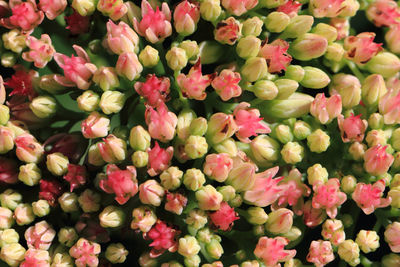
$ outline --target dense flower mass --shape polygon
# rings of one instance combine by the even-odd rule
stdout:
[[[0,0],[0,185],[0,265],[31,267],[89,266],[262,267],[335,266],[400,267],[400,6],[393,0],[96,0]]]

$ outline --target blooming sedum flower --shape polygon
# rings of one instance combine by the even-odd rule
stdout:
[[[312,201],[312,206],[318,209],[322,208],[325,209],[328,216],[333,219],[337,216],[337,207],[343,204],[347,200],[346,194],[340,191],[340,181],[336,178],[330,178],[326,183],[318,182],[313,186],[314,194]]]
[[[26,39],[27,46],[30,48],[30,52],[24,52],[22,55],[23,59],[30,62],[34,62],[35,67],[40,68],[45,67],[52,58],[55,52],[50,36],[46,34],[42,34],[40,40],[32,36],[28,36]]]
[[[101,249],[100,245],[94,242],[89,241],[84,238],[80,238],[74,246],[69,250],[69,254],[74,258],[75,258],[75,262],[76,266],[81,267],[90,266],[88,267],[93,267],[98,266],[99,260],[97,256],[101,251]]]
[[[331,244],[329,241],[317,240],[316,242],[315,240],[311,242],[308,255],[307,256],[307,261],[313,263],[315,266],[320,267],[324,266],[330,262],[334,260],[335,256],[334,256]]]
[[[223,69],[220,74],[213,79],[211,83],[212,86],[223,101],[227,101],[232,98],[237,97],[238,97],[242,94],[242,90],[240,86],[238,85],[241,79],[240,73],[227,69]]]
[[[374,231],[361,230],[357,235],[356,242],[364,253],[369,253],[375,251],[379,246],[379,235]]]
[[[178,248],[178,243],[175,236],[179,233],[174,228],[170,227],[163,221],[158,221],[149,232],[146,233],[146,238],[154,240],[149,245],[152,249],[151,253],[150,251],[150,256],[154,258],[162,254],[166,250],[171,252],[175,252]]]
[[[30,248],[26,251],[25,255],[25,259],[21,264],[20,266],[23,267],[37,266],[40,267],[49,267],[50,265],[50,259],[49,252],[45,250],[41,250]]]
[[[28,247],[31,248],[47,250],[50,248],[52,241],[56,235],[56,231],[45,221],[42,221],[35,224],[35,225],[28,228],[25,233],[25,238],[27,242]]]
[[[376,208],[381,208],[390,205],[391,201],[390,197],[386,198],[382,198],[383,192],[385,189],[385,182],[383,179],[378,181],[373,184],[357,183],[356,187],[352,195],[352,198],[363,211],[366,215],[373,213]]]
[[[2,17],[0,20],[0,25],[10,29],[17,28],[22,30],[28,32],[38,26],[43,21],[44,17],[43,11],[39,10],[34,0],[30,0],[25,2],[15,0],[10,1],[12,15],[7,18]]]
[[[255,256],[259,258],[263,261],[266,266],[276,266],[280,262],[284,262],[292,258],[296,255],[296,250],[284,250],[284,246],[285,246],[290,242],[284,238],[279,236],[274,238],[269,238],[265,236],[259,239],[256,247],[254,251]]]
[[[387,147],[388,146],[383,146],[379,144],[377,144],[366,151],[364,155],[364,167],[367,172],[373,175],[381,175],[387,172],[392,164],[394,160],[394,157],[386,151]]]

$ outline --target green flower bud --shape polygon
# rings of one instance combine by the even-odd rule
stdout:
[[[106,259],[112,263],[112,264],[116,264],[125,262],[126,258],[129,253],[121,243],[112,243],[114,244],[110,244],[107,248],[105,254]]]
[[[140,52],[139,57],[139,59],[141,63],[144,67],[150,68],[155,67],[158,63],[160,59],[158,50],[149,45],[148,45]]]
[[[131,148],[137,151],[146,151],[150,146],[151,137],[147,130],[146,130],[141,126],[140,125],[132,128],[130,132],[129,140]]]
[[[17,55],[11,52],[4,52],[6,53],[2,53],[1,58],[1,65],[5,67],[11,68],[12,67],[16,64],[17,60]]]
[[[14,133],[16,137],[21,135],[25,133],[27,133],[28,130],[24,124],[19,122],[20,121],[8,121],[6,125],[6,127],[10,128]]]
[[[123,210],[115,206],[107,206],[99,215],[100,225],[105,228],[113,228],[121,226],[124,222],[125,218],[125,214]]]
[[[190,133],[190,125],[192,121],[196,118],[196,114],[193,110],[189,109],[184,109],[179,113],[178,118],[176,129],[177,134],[178,136],[181,140],[185,140],[189,137]]]
[[[387,90],[384,79],[383,79],[382,75],[377,74],[374,74],[370,75],[363,81],[361,89],[362,93],[362,99],[364,104],[374,107],[377,106],[382,96],[386,94]]]
[[[51,267],[72,267],[74,266],[74,262],[71,256],[70,257],[68,253],[56,253],[53,257]]]
[[[32,208],[34,215],[38,216],[39,217],[43,217],[49,214],[50,212],[50,207],[49,203],[45,200],[41,200],[43,199],[36,201],[37,202],[32,202]]]
[[[9,107],[8,107],[5,105],[0,104],[0,125],[4,125],[9,121],[10,115]]]
[[[357,184],[357,180],[354,176],[350,175],[346,175],[348,176],[344,176],[341,180],[341,188],[345,193],[350,194],[355,190]]]
[[[198,45],[196,41],[185,40],[177,46],[185,50],[188,59],[192,64],[196,63],[199,57],[200,51],[199,45]]]
[[[61,176],[67,173],[68,169],[69,162],[68,157],[64,156],[62,153],[56,152],[57,153],[48,154],[47,157],[46,164],[47,168],[52,174],[57,176]]]
[[[105,164],[105,162],[101,156],[99,149],[97,145],[98,144],[94,144],[89,147],[88,156],[88,160],[89,164],[96,166],[101,166]]]
[[[229,185],[225,186],[219,187],[218,186],[217,191],[222,194],[223,197],[223,201],[227,201],[225,202],[232,200],[235,196],[236,191],[235,188]]]
[[[400,255],[394,253],[390,253],[390,254],[383,256],[382,261],[382,267],[388,267],[399,266],[400,264]]]
[[[293,80],[297,82],[299,82],[303,80],[305,73],[305,71],[303,67],[299,65],[289,65],[286,70],[285,73],[285,78]]]
[[[384,125],[384,121],[383,116],[379,113],[372,113],[368,119],[368,126],[373,129],[381,129]]]
[[[174,260],[170,261],[162,264],[161,266],[164,267],[182,267],[184,266],[180,263]]]
[[[184,265],[188,267],[196,267],[200,266],[201,260],[201,258],[197,255],[195,255],[191,257],[185,257],[184,261]]]
[[[320,164],[315,164],[307,169],[307,176],[308,182],[310,185],[314,185],[318,182],[320,182],[324,183],[328,181],[328,172],[326,168],[325,168]]]
[[[94,12],[96,9],[96,1],[94,0],[73,0],[72,5],[73,8],[82,16],[89,16],[94,13]]]
[[[181,184],[181,181],[183,176],[183,172],[177,167],[173,167],[175,166],[171,167],[161,173],[160,178],[162,186],[167,190],[174,190],[178,188]]]
[[[52,116],[56,113],[56,109],[57,105],[55,100],[53,97],[47,96],[40,96],[33,99],[29,106],[32,111],[37,117],[42,118],[47,118]]]
[[[242,24],[242,34],[245,36],[253,35],[254,36],[258,36],[261,34],[263,25],[263,21],[259,18],[255,16],[245,20]]]
[[[310,134],[307,138],[307,142],[308,146],[312,152],[319,153],[321,153],[327,150],[330,144],[330,137],[325,132],[320,129],[317,129],[317,130]]]
[[[353,240],[349,239],[339,244],[338,249],[338,254],[341,259],[345,261],[350,265],[353,266],[357,266],[360,262],[360,256],[359,254],[360,250],[358,245]]]
[[[332,81],[329,87],[330,89],[330,93],[336,93],[340,94],[342,101],[343,107],[348,109],[358,105],[361,99],[361,85],[357,77],[347,74],[341,73],[333,76]]]
[[[48,74],[40,77],[39,86],[42,90],[46,91],[52,94],[58,94],[62,93],[66,91],[66,87],[63,86],[56,82],[54,78],[56,74]]]
[[[368,132],[366,137],[365,139],[369,147],[371,147],[379,144],[381,145],[385,145],[387,144],[387,140],[391,137],[386,135],[388,133],[380,129],[377,130],[372,130]]]
[[[177,47],[172,47],[166,54],[166,58],[168,66],[173,70],[176,71],[178,71],[182,69],[186,66],[188,62],[188,58],[184,49]]]
[[[79,207],[78,202],[78,198],[76,194],[74,193],[68,192],[66,192],[58,198],[58,201],[62,210],[65,212],[73,212],[78,211]]]
[[[4,48],[8,49],[15,53],[20,54],[22,51],[26,46],[26,36],[17,29],[13,29],[3,34],[2,37]]]
[[[137,151],[132,154],[132,162],[135,167],[140,168],[145,167],[148,163],[148,159],[149,157],[147,152],[141,151]]]
[[[122,93],[118,91],[107,91],[102,94],[99,104],[99,108],[100,107],[103,113],[108,115],[113,113],[117,113],[123,108],[126,99],[124,93]]]
[[[218,210],[220,207],[220,203],[222,202],[223,198],[222,194],[217,191],[212,185],[207,185],[205,186],[200,188],[195,194],[196,199],[198,202],[199,208],[203,210]]]
[[[6,229],[2,231],[1,232],[0,237],[0,241],[1,247],[5,246],[6,245],[14,243],[18,243],[19,241],[19,234],[15,230],[11,228],[12,229]]]
[[[211,230],[207,227],[206,227],[199,230],[196,235],[198,241],[203,243],[207,243],[211,242],[212,238],[215,236]]]
[[[100,194],[93,191],[89,189],[86,189],[86,190],[82,192],[78,198],[78,202],[81,208],[85,213],[96,212],[100,209],[100,206],[101,198]]]
[[[187,225],[196,230],[203,228],[207,223],[208,219],[207,220],[208,217],[206,213],[202,210],[198,209],[194,209],[190,211],[185,221]]]
[[[206,243],[206,250],[210,256],[214,259],[218,259],[222,256],[224,252],[223,248],[220,243],[217,239],[213,238],[207,245]]]
[[[135,230],[138,229],[143,232],[148,232],[156,222],[157,221],[157,217],[152,208],[151,208],[147,206],[140,206],[137,208],[133,209],[132,213],[132,217],[131,228]]]
[[[270,9],[271,8],[276,8],[286,3],[288,1],[286,0],[260,0],[259,2],[260,6],[265,7]]]
[[[255,160],[262,163],[266,161],[270,162],[274,162],[278,160],[279,156],[279,151],[280,147],[278,142],[272,138],[266,135],[258,135],[250,144],[252,155],[253,155]]]
[[[139,265],[139,266],[144,267],[154,267],[158,266],[158,261],[150,256],[149,252],[145,252],[140,256],[138,261]]]
[[[270,232],[274,234],[283,234],[288,232],[291,228],[293,224],[293,212],[290,210],[285,208],[281,208],[272,212],[268,215],[268,219],[265,225],[265,229]]]
[[[288,125],[280,124],[274,128],[274,135],[281,143],[285,144],[289,142],[293,141],[293,135],[291,130],[289,126]]]
[[[302,232],[298,227],[292,226],[289,231],[281,235],[286,238],[290,241],[294,241],[298,239],[301,235],[302,237]],[[297,266],[299,267],[303,266],[301,264]],[[290,265],[288,266],[292,266],[294,265]]]
[[[397,171],[398,170],[400,169],[400,152],[396,152],[393,156],[394,156],[394,160],[392,165],[391,167],[392,169]]]
[[[189,129],[190,131],[190,135],[201,136],[205,135],[208,126],[206,118],[200,117],[195,119],[191,122]]]
[[[268,72],[268,67],[265,59],[260,57],[252,57],[254,58],[247,59],[241,70],[241,74],[245,80],[249,81],[250,82],[254,82],[267,76]]]
[[[318,89],[326,87],[330,82],[330,79],[328,75],[323,71],[319,69],[314,67],[306,66],[305,68],[304,66],[305,73],[304,77],[300,82],[301,85],[307,88]]]
[[[268,216],[264,209],[260,207],[251,207],[247,209],[247,214],[246,218],[248,222],[254,225],[261,225],[266,223],[268,219]]]
[[[8,244],[2,247],[1,252],[1,259],[6,262],[9,266],[17,266],[24,260],[24,256],[26,251],[25,248],[18,243],[11,243],[13,244]]]
[[[70,247],[74,245],[78,238],[79,237],[77,233],[74,228],[70,227],[63,227],[65,228],[61,228],[58,232],[58,241],[62,244],[68,247]]]
[[[252,58],[257,56],[259,52],[261,43],[261,40],[256,37],[252,35],[250,35],[240,39],[236,47],[236,51],[239,57],[246,59]]]
[[[10,209],[6,208],[0,207],[0,229],[7,229],[11,228],[11,227],[14,223],[13,213]]]
[[[192,135],[185,141],[185,151],[189,158],[194,159],[201,158],[207,153],[208,149],[208,145],[205,137]]]
[[[400,128],[398,128],[394,130],[392,134],[391,140],[391,144],[394,149],[398,151],[400,151]]]
[[[199,56],[201,59],[201,63],[204,64],[209,64],[216,63],[224,54],[225,50],[224,46],[215,41],[204,41],[199,44],[200,53]],[[207,0],[210,1],[216,1],[214,0]]]
[[[191,256],[197,255],[200,250],[200,246],[196,238],[190,235],[186,235],[186,236],[179,239],[178,253],[185,257],[193,257]]]
[[[302,161],[302,160],[304,156],[304,149],[299,143],[295,142],[287,142],[283,147],[281,151],[281,154],[284,161],[289,164],[295,164]]]
[[[278,79],[274,82],[278,89],[278,94],[276,98],[277,99],[287,99],[297,90],[299,85],[296,81],[288,79]]]
[[[90,90],[88,90],[83,93],[77,98],[78,108],[83,111],[87,112],[91,112],[96,110],[98,107],[100,102],[100,98],[99,95]]]
[[[264,100],[271,100],[276,98],[279,92],[277,87],[274,82],[267,80],[258,80],[251,88],[251,90],[257,98]]]
[[[328,46],[328,42],[325,37],[315,34],[307,33],[297,38],[290,46],[289,52],[295,59],[305,61],[320,57],[326,52]]]
[[[337,43],[333,43],[328,45],[326,52],[324,55],[325,59],[335,62],[340,62],[343,58],[345,51],[342,44]]]
[[[1,194],[0,195],[1,206],[7,208],[11,210],[15,210],[15,209],[22,201],[22,195],[12,189],[7,189]]]
[[[291,18],[290,22],[285,29],[282,34],[282,39],[291,38],[295,38],[300,37],[300,36],[309,32],[314,22],[314,18],[312,16],[306,15],[299,15],[292,18]]]
[[[290,24],[291,19],[288,15],[282,12],[278,12],[274,11],[274,12],[269,13],[265,20],[264,21],[266,29],[270,32],[280,33],[280,32],[284,31],[286,27]]]
[[[330,43],[334,42],[337,38],[337,29],[334,27],[328,24],[324,23],[318,23],[312,30],[311,32],[324,37],[328,40],[329,44]]]
[[[200,12],[201,16],[204,20],[213,22],[214,21],[219,17],[222,11],[222,9],[220,5],[220,0],[205,0],[200,3]]]
[[[348,151],[350,155],[353,160],[359,161],[363,160],[365,152],[367,148],[367,147],[365,144],[357,142],[355,142],[351,144]]]
[[[19,204],[16,208],[14,212],[14,216],[16,221],[18,225],[25,225],[29,224],[33,222],[35,218],[31,205],[25,203],[23,204]]]
[[[237,194],[234,199],[231,200],[227,203],[232,207],[240,207],[242,205],[243,201],[243,199],[241,195]]]
[[[376,231],[371,231],[361,230],[357,235],[356,242],[364,253],[369,253],[375,251],[379,246],[379,236]]]
[[[237,155],[238,151],[238,149],[235,142],[232,138],[229,138],[213,146],[213,149],[217,151],[219,153],[226,153],[232,157],[234,157]]]
[[[119,86],[119,80],[115,68],[111,67],[107,67],[101,66],[103,67],[98,68],[94,74],[92,79],[94,83],[98,85],[103,91],[106,91],[114,89],[114,88]]]
[[[202,187],[206,180],[205,181],[205,177],[201,170],[194,168],[190,169],[188,169],[185,173],[183,177],[183,183],[187,189],[194,191],[196,191],[200,188]]]
[[[305,139],[310,135],[312,130],[310,125],[307,123],[303,121],[296,121],[293,127],[293,133],[296,139],[300,140],[304,140]]]
[[[391,77],[400,71],[400,59],[395,55],[389,52],[381,52],[375,56],[370,60],[368,61],[366,65],[365,65],[367,70],[372,73],[380,74],[381,75],[385,78],[387,78]]]
[[[97,55],[102,53],[103,51],[102,41],[99,39],[94,39],[88,43],[88,47],[90,52],[93,54]]]

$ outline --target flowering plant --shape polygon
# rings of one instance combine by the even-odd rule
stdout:
[[[389,267],[400,266],[400,96],[400,8],[394,0],[163,0],[126,1],[122,0],[0,0],[1,67],[0,88],[0,259],[10,266],[125,266],[250,267],[340,266]]]

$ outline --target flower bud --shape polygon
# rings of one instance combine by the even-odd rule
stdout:
[[[284,76],[285,78],[293,80],[297,82],[301,82],[303,79],[305,74],[305,70],[302,66],[298,65],[289,65],[286,70]]]
[[[19,234],[15,230],[11,228],[12,229],[6,229],[3,231],[1,231],[0,238],[0,243],[1,247],[5,246],[6,245],[14,243],[18,243],[19,241]]]
[[[90,139],[98,138],[107,136],[110,126],[109,127],[110,121],[106,116],[102,115],[101,115],[97,112],[93,111],[81,124],[81,130],[84,137]]]
[[[256,166],[252,163],[248,162],[243,162],[239,159],[234,159],[233,169],[229,172],[228,178],[225,183],[232,186],[236,189],[235,190],[239,192],[249,190],[253,186],[255,179]]]
[[[337,38],[338,33],[336,28],[328,24],[324,23],[319,23],[312,29],[312,33],[325,37],[329,43],[330,43],[334,42]]]
[[[11,228],[11,227],[14,223],[13,213],[10,209],[6,208],[0,207],[0,229],[7,229]]]
[[[99,210],[100,206],[101,198],[100,194],[97,193],[89,189],[86,189],[86,190],[82,192],[78,198],[78,202],[81,208],[85,213],[96,212]]]
[[[107,16],[116,21],[122,18],[127,12],[128,7],[124,4],[123,0],[111,0],[113,1],[107,0],[99,0],[97,4],[97,10],[101,12],[104,16]]]
[[[248,59],[257,56],[259,52],[261,44],[261,40],[256,37],[252,35],[250,35],[240,39],[236,47],[236,51],[238,56],[244,59]]]
[[[47,157],[46,164],[47,168],[52,174],[57,176],[61,176],[67,173],[68,169],[68,166],[69,162],[68,157],[64,156],[62,153],[56,152],[57,153],[48,154]]]
[[[204,41],[199,44],[199,49],[200,53],[199,56],[201,59],[201,63],[204,64],[210,64],[218,62],[219,59],[223,56],[225,51],[223,45],[222,45],[215,41]],[[216,1],[214,0],[208,0],[211,1]]]
[[[251,90],[257,98],[264,100],[271,100],[276,98],[278,94],[278,87],[276,86],[274,82],[267,80],[259,80],[252,86]]]
[[[214,259],[218,259],[222,256],[224,252],[223,248],[221,244],[216,238],[212,238],[211,242],[207,243],[206,246],[206,250],[210,256]]]
[[[361,89],[362,93],[362,99],[364,104],[374,107],[377,106],[382,96],[386,94],[387,90],[384,79],[383,79],[382,75],[377,74],[374,74],[370,75],[363,81]]]
[[[232,138],[229,138],[213,146],[213,149],[217,151],[219,153],[225,153],[232,157],[233,157],[237,156],[238,150],[238,149],[235,142]]]
[[[387,146],[383,146],[379,144],[370,148],[365,152],[364,159],[364,167],[367,172],[373,175],[381,175],[387,172],[392,164],[394,160],[394,157],[386,151]]]
[[[299,140],[303,140],[307,138],[311,133],[312,131],[311,126],[307,123],[303,121],[296,121],[293,127],[293,133],[295,138]]]
[[[281,78],[283,79],[278,79],[274,82],[278,89],[278,94],[276,98],[277,99],[287,99],[297,90],[299,86],[298,82],[297,82],[293,80],[287,79]]]
[[[183,172],[177,167],[169,167],[168,169],[162,172],[160,176],[161,184],[166,190],[174,190],[178,188],[181,184],[181,181],[183,176]]]
[[[320,129],[317,129],[317,130],[310,134],[307,138],[307,144],[311,151],[317,153],[321,153],[327,150],[330,144],[330,137],[325,132]]]
[[[319,182],[326,183],[328,180],[328,172],[326,168],[322,167],[322,165],[320,164],[315,164],[307,169],[307,172],[308,182],[310,185],[314,185],[318,183]]]
[[[9,266],[17,266],[24,260],[25,252],[26,252],[25,248],[18,243],[11,243],[13,244],[8,244],[2,247],[1,252],[1,259],[6,262]]]
[[[184,260],[184,265],[190,267],[195,267],[200,266],[201,260],[201,258],[197,255],[190,257],[186,257]]]
[[[11,210],[15,210],[16,207],[21,203],[22,199],[22,195],[12,189],[7,189],[1,194],[0,195],[1,206],[5,208],[7,208]]]
[[[16,208],[14,212],[14,216],[16,221],[18,225],[25,225],[29,224],[34,221],[35,217],[31,205],[24,203],[26,204],[19,204]]]
[[[247,59],[241,70],[241,74],[243,78],[250,82],[254,82],[265,77],[268,73],[268,67],[265,59],[261,57],[255,57]]]
[[[229,201],[229,205],[235,208],[238,207],[240,207],[243,203],[243,197],[239,194],[237,194],[234,199],[233,199]]]
[[[70,227],[64,227],[60,229],[58,233],[58,242],[68,247],[70,247],[74,245],[78,238],[79,237],[77,233],[74,228]]]
[[[188,156],[192,159],[202,158],[207,152],[208,150],[208,145],[206,140],[204,137],[200,136],[191,135],[185,142],[185,151]]]
[[[392,253],[389,254],[384,256],[383,256],[381,264],[382,264],[382,267],[387,267],[398,266],[400,263],[400,255]]]
[[[269,13],[265,20],[264,21],[265,26],[268,31],[271,32],[279,33],[285,30],[285,28],[289,25],[291,20],[289,16],[286,14],[282,12],[278,12],[274,11],[274,12]]]
[[[270,9],[271,8],[276,8],[280,6],[285,4],[286,2],[286,0],[260,0],[259,3],[260,1],[260,6],[265,7]]]
[[[206,119],[202,117],[197,117],[199,118],[195,118],[190,124],[189,131],[191,135],[197,136],[201,136],[205,135],[206,132],[208,127],[207,121]]]
[[[65,192],[65,193],[61,195],[58,199],[60,206],[64,212],[71,212],[78,211],[79,208],[78,203],[78,198],[76,194],[75,193]]]
[[[148,45],[140,52],[139,57],[139,59],[143,66],[149,68],[155,67],[158,63],[160,59],[158,50],[154,49],[152,46]]]
[[[121,54],[118,58],[116,65],[116,70],[117,74],[126,78],[131,81],[135,79],[139,78],[140,74],[143,70],[143,66],[140,63],[138,58],[136,54],[132,52],[126,52]]]
[[[325,59],[326,59],[329,61],[333,61],[333,63],[341,62],[342,59],[344,55],[345,51],[342,45],[338,43],[333,43],[329,45],[328,46],[326,52],[324,55]]]
[[[218,186],[217,191],[223,195],[223,201],[227,202],[235,198],[236,194],[235,196],[236,191],[232,186],[228,185],[226,186],[219,187]]]
[[[100,151],[98,147],[98,143],[96,144],[94,144],[89,147],[88,156],[88,160],[89,164],[96,166],[101,166],[105,164],[105,162],[102,157]]]
[[[124,222],[125,218],[125,214],[123,210],[117,207],[113,206],[107,206],[99,215],[99,217],[100,225],[105,228],[114,228],[122,226]]]
[[[394,75],[398,72],[400,71],[400,59],[395,55],[389,52],[381,52],[369,60],[367,64],[365,65],[367,70],[372,73],[381,74],[384,78],[388,78]]]
[[[126,258],[129,253],[121,243],[112,243],[114,244],[110,244],[107,248],[105,254],[106,259],[112,263],[113,264],[124,263],[126,260]]]
[[[129,139],[130,145],[134,150],[139,151],[145,151],[150,147],[150,143],[151,139],[150,134],[143,127],[139,125],[140,126],[136,126],[131,129]]]
[[[188,59],[191,64],[195,64],[198,61],[199,57],[200,50],[199,46],[196,41],[184,40],[186,41],[181,42],[178,47],[184,49],[186,53]],[[202,61],[203,63],[203,58]]]
[[[328,46],[328,42],[326,38],[316,34],[309,33],[305,33],[305,34],[299,37],[290,45],[289,52],[295,59],[305,61],[320,57],[326,52]]]
[[[41,160],[44,153],[44,149],[42,145],[39,143],[37,141],[33,136],[27,133],[25,133],[18,136],[14,140],[17,148],[16,149],[16,154],[18,158],[19,159],[27,163],[37,163]]]
[[[279,156],[279,143],[270,137],[266,135],[259,135],[250,143],[252,154],[257,162],[273,162],[278,160]]]
[[[338,247],[338,254],[341,259],[345,261],[350,265],[353,266],[357,266],[360,262],[360,256],[359,254],[360,250],[357,244],[353,240],[349,239],[341,243]]]
[[[127,150],[125,141],[113,135],[110,135],[106,137],[108,138],[103,139],[104,143],[97,143],[101,156],[105,162],[112,163],[116,163],[122,161],[126,158]]]
[[[92,0],[73,0],[72,5],[73,8],[82,16],[90,16],[96,9],[96,1]]]
[[[291,130],[289,126],[284,124],[279,124],[274,128],[273,133],[276,137],[281,143],[285,144],[289,142],[293,141],[293,135]]]
[[[292,18],[291,18],[290,22],[285,29],[282,34],[281,38],[297,38],[307,33],[311,28],[315,19],[311,16],[307,15],[299,15]],[[304,59],[299,59],[302,60]]]
[[[268,215],[268,219],[265,225],[266,230],[274,234],[280,234],[287,233],[290,229],[292,227],[293,221],[293,212],[290,210],[285,208],[281,208],[272,212]]]
[[[103,67],[98,68],[94,74],[92,80],[104,91],[106,91],[114,89],[114,88],[119,86],[119,82],[117,74],[114,68],[112,67],[107,67],[101,66]]]
[[[193,191],[197,191],[198,189],[202,187],[206,180],[204,174],[199,169],[191,168],[193,169],[188,169],[185,173],[183,177],[183,182],[186,188]]]
[[[91,112],[95,111],[98,107],[99,105],[100,99],[99,95],[90,90],[88,90],[83,93],[77,98],[78,108],[83,111],[87,112]]]
[[[147,152],[139,151],[137,151],[132,154],[132,162],[135,167],[140,168],[144,167],[148,165],[149,156]]]
[[[173,70],[176,71],[178,71],[182,69],[186,66],[188,62],[188,58],[184,49],[177,47],[172,47],[166,54],[166,58],[168,66]]]
[[[204,20],[213,22],[214,21],[219,17],[222,11],[222,9],[220,5],[220,0],[205,0],[200,3],[200,10],[201,16]]]
[[[385,35],[385,40],[388,47],[390,51],[396,54],[399,54],[400,52],[399,41],[399,31],[400,29],[398,25],[394,24],[392,25],[391,25]]]
[[[264,209],[260,207],[251,207],[247,209],[247,214],[246,218],[248,222],[254,225],[261,225],[266,223],[268,219],[268,216]]]
[[[190,133],[190,125],[192,121],[196,118],[196,115],[194,111],[190,109],[184,109],[179,113],[177,122],[176,131],[178,136],[181,140],[185,140],[189,137]]]
[[[282,158],[286,163],[291,164],[295,164],[301,162],[304,156],[304,148],[297,142],[287,142],[283,147],[281,151]]]
[[[223,198],[222,194],[217,191],[212,185],[207,185],[205,186],[200,188],[195,194],[196,199],[198,202],[199,208],[203,210],[218,210],[223,199]]]
[[[23,34],[17,29],[13,29],[8,32],[4,33],[2,36],[3,44],[4,48],[11,50],[13,52],[18,54],[22,52],[22,51],[26,46],[26,36]]]
[[[157,220],[156,214],[154,212],[150,207],[146,206],[140,206],[140,207],[133,209],[132,214],[133,219],[131,224],[131,228],[135,230],[138,229],[143,232],[145,233],[149,231],[156,222]]]
[[[150,253],[146,253],[146,252],[139,257],[138,262],[141,267],[154,267],[158,266],[158,261],[150,256]]]
[[[143,183],[139,186],[139,195],[140,201],[144,204],[149,204],[155,206],[159,206],[165,193],[163,188],[156,180],[150,179]]]
[[[42,89],[52,94],[59,94],[65,92],[66,88],[55,81],[55,75],[57,74],[48,74],[40,77],[39,86]]]
[[[375,251],[379,246],[379,236],[376,231],[371,231],[361,230],[357,235],[357,237],[355,241],[363,252],[365,253],[369,253]]]
[[[351,144],[348,151],[352,159],[357,161],[361,161],[364,157],[365,152],[367,148],[368,147],[364,144],[357,142],[355,142]]]
[[[122,93],[118,91],[107,91],[102,94],[99,105],[104,114],[118,113],[123,107],[126,99],[124,93]]]
[[[224,182],[227,178],[229,173],[232,168],[233,162],[229,155],[225,153],[222,153],[218,154],[211,154],[207,155],[206,160],[204,164],[203,170],[206,175],[210,178],[219,182]]]
[[[228,115],[223,113],[214,113],[210,118],[208,123],[208,127],[207,131],[206,136],[208,140],[211,144],[217,144],[229,138],[236,132],[237,128],[237,126],[232,115]]]
[[[47,96],[40,96],[33,99],[29,106],[32,111],[37,117],[42,118],[47,118],[52,116],[56,113],[56,109],[57,105],[55,100],[53,97]]]
[[[318,89],[326,87],[330,82],[330,78],[329,77],[326,73],[321,70],[317,68],[306,66],[305,68],[304,66],[305,73],[304,77],[300,82],[301,85],[307,88]]]
[[[294,226],[290,228],[290,230],[286,233],[282,234],[282,236],[286,238],[290,241],[294,241],[298,239],[303,234],[301,230],[298,227]],[[300,263],[299,267],[302,265]],[[293,265],[295,266],[297,265],[295,264]],[[288,265],[291,266],[293,266],[292,265]]]
[[[197,255],[200,250],[200,246],[196,238],[190,235],[186,235],[186,236],[179,239],[179,242],[178,253],[185,257],[191,257],[195,255]]]
[[[379,129],[383,128],[384,124],[384,117],[379,113],[372,113],[368,119],[368,126],[373,129]]]
[[[255,16],[247,19],[242,23],[242,34],[245,36],[253,35],[254,36],[258,36],[260,35],[262,31],[263,21],[259,18]]]
[[[9,121],[10,117],[10,112],[9,107],[8,107],[5,105],[0,104],[0,125],[4,125]]]
[[[50,206],[47,200],[41,199],[35,202],[32,202],[32,208],[34,215],[39,217],[43,217],[49,214],[50,212]]]
[[[208,217],[206,213],[202,210],[196,209],[192,209],[186,218],[185,221],[188,226],[196,230],[198,230],[204,227],[207,223],[207,219]]]

